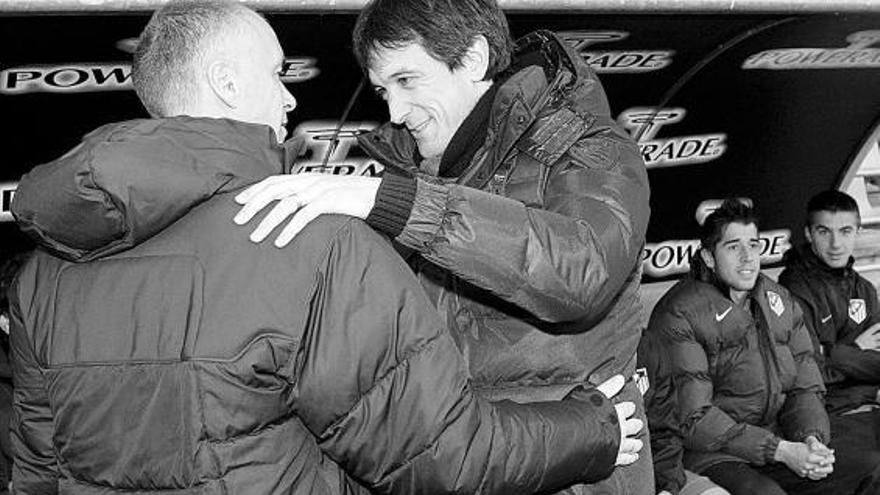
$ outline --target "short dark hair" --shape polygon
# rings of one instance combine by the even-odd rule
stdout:
[[[714,252],[715,245],[720,241],[723,236],[724,230],[729,224],[736,223],[740,223],[745,225],[752,224],[758,225],[758,219],[757,215],[752,207],[741,199],[735,198],[728,198],[715,210],[707,216],[701,228],[700,234],[701,246],[709,252]]]
[[[812,227],[815,214],[822,211],[834,213],[839,212],[851,212],[855,214],[859,225],[861,220],[858,206],[854,198],[847,194],[838,190],[826,190],[815,195],[807,202],[807,228]]]
[[[133,60],[132,79],[135,91],[149,113],[154,116],[162,117],[176,114],[194,99],[197,86],[197,64],[211,46],[230,28],[238,26],[243,12],[252,12],[248,8],[229,0],[170,2],[156,11],[140,36]]]
[[[489,60],[484,80],[490,80],[510,66],[513,43],[505,15],[494,0],[372,0],[361,11],[353,31],[353,46],[355,58],[366,73],[377,50],[401,48],[419,42],[429,55],[442,62],[451,70],[461,67],[464,55],[477,37],[481,35],[487,39],[489,50]]]

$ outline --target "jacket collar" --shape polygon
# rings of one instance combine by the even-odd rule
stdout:
[[[825,276],[837,278],[844,277],[854,272],[853,266],[855,260],[851,255],[845,267],[839,268],[833,268],[824,263],[813,251],[810,243],[804,243],[799,246],[789,249],[785,254],[783,258],[783,262],[786,267],[793,270],[821,274]]]

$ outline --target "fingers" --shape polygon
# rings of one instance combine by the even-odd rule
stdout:
[[[631,464],[638,460],[639,456],[639,453],[643,447],[643,441],[636,439],[624,439],[621,443],[615,464],[619,466]]]
[[[596,387],[601,392],[609,399],[611,399],[621,391],[625,383],[625,378],[621,375],[615,375],[602,383]]]
[[[235,197],[235,201],[243,206],[233,219],[239,226],[248,222],[260,211],[275,200],[282,200],[290,196],[300,194],[315,184],[328,179],[324,174],[305,173],[296,175],[282,175],[272,176],[247,188]]]
[[[290,221],[284,228],[274,242],[275,246],[281,248],[285,246],[310,222],[320,215],[323,211],[316,203],[312,203],[307,206],[303,207]]]
[[[300,208],[301,202],[297,196],[293,195],[280,200],[263,219],[255,230],[251,233],[250,238],[253,242],[260,242],[264,239],[279,225]]]
[[[637,435],[642,429],[644,425],[643,421],[637,418],[633,418],[625,421],[621,426],[621,430],[624,436],[631,437]]]
[[[631,464],[637,461],[639,457],[638,454],[618,454],[617,459],[615,463],[616,466],[622,466]]]

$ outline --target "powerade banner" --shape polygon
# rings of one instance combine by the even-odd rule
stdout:
[[[816,191],[837,186],[854,155],[880,117],[880,14],[698,14],[653,15],[629,13],[598,14],[577,10],[560,14],[515,10],[508,15],[515,37],[536,29],[554,30],[596,70],[605,88],[614,117],[637,139],[650,177],[652,217],[643,260],[646,281],[674,278],[685,272],[696,245],[698,221],[706,212],[705,205],[732,196],[751,198],[760,213],[764,264],[776,264],[801,231],[804,202]],[[9,207],[19,177],[36,165],[58,157],[77,144],[83,135],[106,122],[147,117],[130,86],[131,54],[148,12],[59,15],[0,14],[0,106],[5,124],[0,169],[0,258],[32,247],[11,222]],[[289,131],[307,138],[308,145],[295,170],[341,174],[378,174],[383,166],[365,156],[354,138],[388,118],[383,104],[366,89],[357,100],[337,140],[332,139],[339,118],[362,76],[350,52],[350,35],[356,12],[298,12],[293,8],[283,12],[265,12],[285,51],[284,78],[299,104],[290,117]]]

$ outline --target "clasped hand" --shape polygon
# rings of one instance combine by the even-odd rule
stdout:
[[[809,436],[804,442],[796,442],[780,441],[774,458],[783,463],[792,471],[799,476],[815,480],[823,479],[833,472],[833,465],[835,461],[834,452],[813,436]]]

